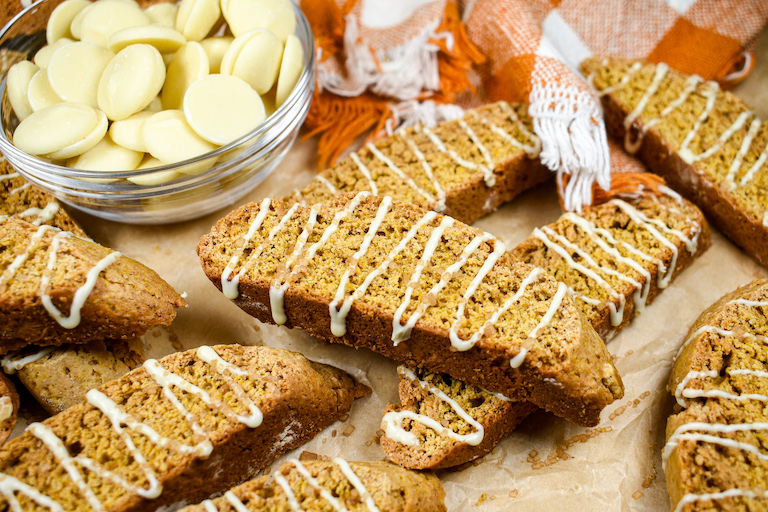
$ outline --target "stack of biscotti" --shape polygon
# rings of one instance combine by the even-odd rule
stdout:
[[[182,509],[182,512],[273,512],[289,510],[301,510],[308,512],[346,511],[351,512],[444,512],[446,508],[444,504],[445,492],[439,479],[431,474],[411,471],[387,462],[349,462],[341,458],[335,458],[331,461],[313,461],[304,463],[296,459],[291,459],[280,467],[273,476],[254,479],[230,490],[221,497]]]
[[[708,225],[701,212],[693,205],[670,190],[662,188],[662,194],[650,194],[627,200],[615,199],[607,203],[589,208],[580,214],[566,213],[555,223],[535,230],[530,237],[509,252],[515,259],[545,269],[565,285],[596,331],[606,340],[622,329],[685,268],[710,245]],[[457,465],[484,455],[513,430],[534,408],[529,404],[511,401],[502,396],[443,375],[400,368],[400,405],[389,405],[382,422],[385,435],[381,440],[382,449],[391,460],[410,468],[442,468]]]
[[[512,260],[501,240],[449,217],[365,193],[340,195],[327,203],[309,207],[268,199],[241,207],[220,221],[197,247],[203,268],[212,282],[245,311],[262,321],[299,327],[322,339],[370,349],[411,366],[447,374],[517,400],[529,401],[581,425],[596,425],[601,409],[623,394],[622,382],[603,343],[567,293],[567,287],[542,270]]]
[[[49,412],[57,412],[83,399],[86,391],[124,373],[143,361],[143,345],[134,338],[159,325],[169,325],[175,316],[175,308],[184,306],[184,299],[152,270],[114,251],[48,224],[33,224],[19,218],[2,216],[0,220],[0,244],[5,249],[0,255],[0,353],[4,369],[10,374],[18,371],[22,381]]]
[[[673,394],[682,410],[670,416],[667,425],[667,443],[662,453],[672,510],[683,512],[711,510],[765,510],[768,503],[768,393],[768,345],[765,341],[768,334],[768,280],[762,279],[743,286],[721,298],[700,316],[691,328],[677,355],[669,383],[669,391]]]
[[[589,77],[603,99],[607,129],[613,136],[624,141],[627,150],[636,154],[652,171],[665,177],[672,187],[698,205],[717,228],[762,265],[768,266],[768,198],[764,192],[768,184],[768,125],[762,121],[735,95],[720,90],[716,82],[706,82],[696,76],[686,76],[661,63],[657,65],[637,60],[592,58],[582,63],[582,69]]]
[[[87,400],[43,422],[31,424],[23,434],[0,448],[0,506],[12,510],[31,510],[40,507],[51,510],[106,510],[132,512],[177,508],[181,504],[203,500],[249,478],[281,454],[306,442],[328,425],[348,413],[354,399],[366,395],[370,390],[334,367],[312,362],[297,353],[265,347],[245,347],[238,345],[221,345],[172,354],[160,360],[147,360],[142,367],[87,394]]]
[[[367,144],[360,150],[349,155],[332,168],[323,171],[307,186],[284,200],[313,204],[327,201],[339,193],[353,193],[368,191],[375,195],[390,196],[401,202],[418,205],[469,223],[494,210],[526,190],[549,179],[553,175],[539,161],[540,141],[532,131],[532,123],[525,104],[509,104],[503,101],[467,111],[461,119],[441,123],[431,129],[421,125],[398,130],[392,135]]]

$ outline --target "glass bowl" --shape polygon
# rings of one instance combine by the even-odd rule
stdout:
[[[307,115],[313,94],[315,81],[314,38],[307,19],[293,3],[297,21],[295,33],[302,45],[304,56],[304,68],[295,87],[286,101],[260,125],[240,139],[198,157],[173,164],[139,171],[84,171],[53,164],[19,150],[12,143],[12,134],[18,122],[12,111],[6,90],[6,71],[14,62],[30,58],[45,44],[45,29],[50,13],[64,0],[41,0],[21,12],[0,30],[0,92],[2,99],[0,106],[0,151],[15,170],[30,182],[50,192],[66,204],[95,216],[124,223],[143,224],[171,223],[195,218],[232,204],[264,180],[279,164],[293,144]],[[173,171],[210,160],[215,158],[215,165],[198,175],[186,174],[174,181],[154,186],[136,185],[123,179],[163,171]],[[123,180],[111,183],[99,183],[85,180],[106,178]]]

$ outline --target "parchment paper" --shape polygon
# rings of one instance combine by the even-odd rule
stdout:
[[[724,294],[756,278],[768,276],[767,272],[713,229],[713,246],[687,270],[608,345],[626,385],[625,397],[605,410],[598,428],[585,429],[541,411],[531,416],[490,454],[461,471],[444,472],[440,475],[446,489],[448,511],[545,510],[655,511],[669,509],[660,456],[671,401],[665,388],[673,358],[688,329],[702,310]],[[261,344],[300,351],[310,358],[341,367],[373,388],[373,394],[356,402],[348,419],[326,429],[316,439],[287,456],[298,456],[305,451],[327,456],[341,456],[350,460],[381,460],[384,454],[374,440],[387,401],[397,402],[397,364],[367,350],[325,344],[301,332],[261,324],[228,301],[203,275],[195,250],[199,238],[233,207],[268,196],[282,196],[312,180],[315,169],[315,144],[311,140],[298,143],[271,177],[234,206],[197,220],[175,225],[149,227],[122,225],[75,213],[92,238],[152,267],[179,291],[187,291],[189,308],[181,311],[170,329],[156,329],[145,335],[149,357],[160,357],[179,349],[224,343]],[[535,227],[555,221],[560,214],[552,181],[527,194],[477,222],[476,226],[502,237],[509,247],[524,240]],[[735,92],[755,108],[758,117],[768,118],[768,36],[763,32],[755,71]],[[23,413],[17,432],[35,416],[29,412]],[[285,456],[265,471],[278,466]]]

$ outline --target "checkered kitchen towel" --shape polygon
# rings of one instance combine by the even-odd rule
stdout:
[[[610,186],[610,159],[599,101],[577,71],[579,62],[593,53],[665,62],[684,72],[720,81],[725,86],[736,82],[750,72],[755,59],[749,50],[768,19],[768,0],[470,0],[459,6],[451,0],[303,0],[302,5],[319,37],[319,91],[308,124],[316,132],[324,132],[320,153],[330,159],[365,129],[382,126],[385,118],[437,121],[455,116],[457,111],[439,104],[455,100],[457,91],[476,84],[477,96],[485,100],[529,101],[535,131],[542,139],[541,161],[558,174],[565,209],[576,210],[591,202],[593,182],[607,190]],[[480,79],[473,83],[472,74],[463,73],[473,65]],[[460,10],[465,27],[456,21]]]

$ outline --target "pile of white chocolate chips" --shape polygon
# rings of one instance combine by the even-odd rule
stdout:
[[[294,34],[296,19],[290,0],[182,0],[181,4],[157,3],[143,10],[132,0],[65,0],[51,13],[46,30],[47,45],[37,52],[33,60],[16,63],[7,74],[7,92],[12,108],[20,122],[13,135],[13,144],[28,154],[79,170],[128,171],[178,163],[204,154],[240,138],[257,127],[288,98],[304,67],[302,44]],[[215,159],[205,159],[194,164],[127,178],[137,185],[158,185],[188,174],[201,173],[213,166]]]

